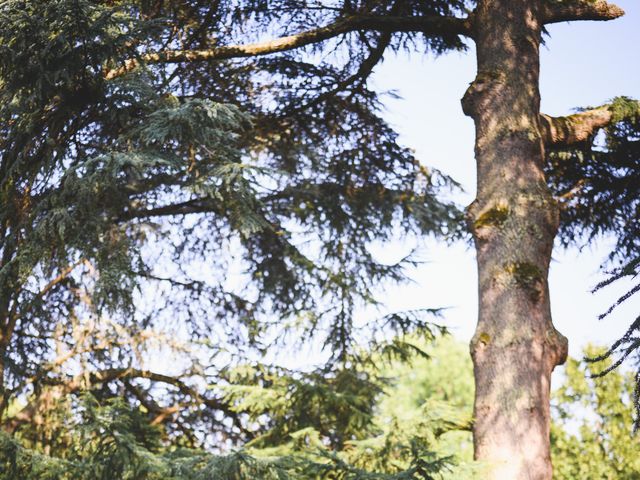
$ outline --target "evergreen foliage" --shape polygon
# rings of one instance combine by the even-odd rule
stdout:
[[[637,316],[631,323],[624,335],[616,341],[606,350],[586,359],[588,361],[601,367],[599,372],[594,375],[598,377],[602,377],[612,372],[620,366],[629,358],[633,358],[636,365],[635,388],[632,396],[635,407],[635,419],[633,426],[635,432],[640,426],[640,339],[638,335],[640,331],[640,316]],[[594,292],[606,287],[619,280],[636,280],[640,271],[640,257],[636,257],[610,272],[610,276],[595,287]],[[619,305],[628,300],[640,291],[640,283],[636,283],[607,310],[598,317],[603,319],[610,315]]]
[[[623,261],[638,255],[640,247],[640,231],[636,220],[639,201],[637,193],[640,182],[638,163],[640,156],[640,106],[636,100],[625,97],[619,97],[612,100],[609,105],[612,113],[611,123],[602,129],[598,129],[586,143],[575,148],[552,151],[549,157],[550,163],[547,171],[551,184],[560,198],[566,200],[562,212],[561,239],[567,244],[573,243],[584,244],[598,236],[613,235],[618,241],[612,256]]]
[[[0,333],[2,396],[0,411],[23,407],[5,418],[12,433],[30,425],[36,415],[48,415],[51,398],[66,398],[88,390],[101,402],[115,396],[145,408],[150,419],[162,423],[190,447],[226,438],[232,444],[252,439],[251,414],[238,415],[227,392],[207,386],[226,382],[230,366],[247,363],[287,341],[324,342],[331,357],[325,388],[336,371],[349,375],[360,344],[397,333],[432,332],[431,319],[420,312],[396,313],[362,327],[353,322],[356,308],[377,303],[372,291],[383,281],[401,281],[411,257],[392,265],[378,263],[369,250],[370,244],[403,232],[449,236],[457,234],[460,216],[455,206],[437,199],[436,194],[455,185],[449,179],[422,166],[380,116],[380,102],[365,82],[384,45],[398,50],[414,43],[436,53],[464,47],[458,37],[348,33],[345,44],[332,43],[333,54],[315,64],[313,48],[255,60],[225,60],[209,63],[145,63],[144,54],[161,49],[203,49],[252,39],[248,31],[283,33],[345,16],[354,8],[381,14],[391,7],[377,4],[307,7],[297,2],[177,2],[58,0],[9,0],[0,5],[0,147],[2,151],[0,198]],[[406,14],[451,13],[463,8],[462,2],[408,2]],[[158,355],[175,355],[178,372],[156,372],[147,366]],[[113,77],[109,73],[125,63],[139,60],[138,67]],[[402,342],[383,347],[402,355]],[[239,272],[230,282],[226,272]],[[52,440],[41,437],[41,448]]]

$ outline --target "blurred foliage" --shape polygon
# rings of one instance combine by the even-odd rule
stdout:
[[[291,372],[280,368],[248,365],[236,367],[227,374],[228,384],[212,387],[222,389],[236,414],[246,416],[250,424],[265,424],[243,448],[227,454],[214,454],[180,445],[180,441],[169,437],[166,426],[150,423],[144,407],[133,408],[120,398],[99,402],[91,395],[84,395],[76,408],[64,410],[56,401],[57,423],[52,415],[42,419],[57,437],[57,442],[42,443],[36,440],[42,432],[39,426],[22,429],[12,438],[3,433],[0,448],[0,479],[129,479],[133,480],[178,479],[340,479],[360,480],[461,479],[472,478],[475,470],[470,461],[469,422],[471,387],[469,372],[470,362],[458,344],[448,339],[422,349],[424,342],[413,338],[416,349],[423,351],[422,355],[385,364],[375,352],[366,367],[328,374]],[[442,389],[442,382],[451,371],[446,368],[449,361],[456,372],[467,373]],[[381,372],[374,365],[387,365]],[[411,383],[418,387],[409,392]]]
[[[635,379],[631,372],[616,370],[598,378],[599,373],[610,367],[611,361],[606,359],[596,364],[569,358],[565,371],[566,377],[562,385],[554,394],[553,406],[554,422],[552,426],[552,451],[554,463],[554,478],[562,480],[585,479],[630,480],[640,478],[640,459],[637,454],[640,444],[640,438],[632,433]],[[598,357],[604,352],[603,348],[587,347],[584,352],[587,357]]]
[[[431,421],[435,425],[434,432],[442,431],[442,435],[438,435],[438,452],[444,455],[453,455],[469,463],[473,456],[473,447],[471,439],[470,424],[474,394],[474,386],[471,361],[467,346],[448,335],[437,340],[435,344],[424,347],[427,357],[418,357],[410,362],[393,364],[383,370],[382,374],[392,379],[392,383],[379,405],[379,418],[389,422],[393,419],[403,425],[399,430],[406,430],[410,424]],[[458,427],[450,431],[446,427],[450,422]],[[441,427],[436,426],[441,421]]]
[[[227,373],[230,384],[214,387],[223,389],[235,412],[264,427],[241,449],[225,454],[214,454],[180,445],[180,440],[170,438],[163,424],[151,425],[144,408],[134,409],[120,398],[99,402],[91,395],[83,396],[77,409],[58,412],[58,447],[35,442],[29,437],[41,429],[22,430],[13,438],[3,434],[0,452],[0,479],[49,479],[120,478],[133,480],[222,478],[227,479],[342,479],[361,480],[440,479],[444,480],[481,478],[482,466],[472,461],[471,418],[473,395],[472,365],[465,345],[445,336],[433,344],[411,339],[422,354],[385,363],[376,359],[365,368],[326,375],[286,371],[280,368],[251,365],[236,367]],[[637,460],[638,438],[631,435],[633,374],[614,371],[602,378],[590,378],[611,365],[606,361],[596,366],[569,358],[561,386],[553,395],[552,449],[555,479],[635,479],[640,473],[640,464]],[[600,355],[604,349],[589,347],[584,354],[591,357]]]

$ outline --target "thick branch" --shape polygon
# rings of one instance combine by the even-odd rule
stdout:
[[[589,141],[598,130],[608,125],[612,120],[613,115],[609,106],[603,106],[595,109],[589,110],[565,117],[553,117],[543,114],[541,115],[540,120],[541,128],[545,144],[549,146],[569,146]]]
[[[471,35],[471,20],[466,18],[435,16],[406,17],[382,16],[354,16],[345,18],[323,27],[268,41],[242,45],[223,46],[205,50],[170,50],[143,55],[140,59],[130,59],[126,61],[124,66],[105,72],[105,78],[110,79],[118,77],[134,69],[141,63],[149,64],[168,63],[196,62],[260,56],[287,51],[324,41],[353,31],[364,30],[390,32],[422,32],[426,35],[432,36]]]
[[[568,21],[589,20],[596,20],[603,21],[616,19],[624,15],[624,10],[619,7],[604,0],[546,0],[543,14],[543,23],[548,24]]]

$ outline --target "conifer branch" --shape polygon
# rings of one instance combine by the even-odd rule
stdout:
[[[184,215],[196,213],[207,213],[214,212],[219,213],[220,211],[209,198],[197,198],[178,203],[165,205],[150,209],[134,210],[125,213],[119,220],[128,220],[136,218],[143,218]]]
[[[630,97],[621,96],[613,99],[609,103],[599,107],[586,109],[575,114],[563,117],[552,117],[544,114],[540,114],[540,125],[544,141],[547,146],[554,146],[565,147],[591,141],[598,130],[623,121],[637,122],[640,117],[640,102]]]
[[[548,146],[566,146],[578,144],[588,141],[596,133],[598,129],[605,127],[612,121],[613,113],[610,106],[606,105],[597,108],[588,110],[571,115],[562,117],[554,117],[543,114],[540,117],[540,121],[543,138]]]
[[[51,290],[66,279],[75,269],[75,268],[85,261],[84,257],[83,259],[69,265],[65,268],[53,279],[49,282],[38,292],[37,297],[40,298],[47,294]]]
[[[105,78],[109,80],[121,76],[143,64],[197,62],[261,56],[288,51],[327,40],[345,34],[356,31],[409,32],[421,32],[428,36],[443,36],[460,35],[471,36],[472,22],[470,18],[447,17],[438,15],[409,17],[393,16],[371,16],[362,15],[347,17],[336,21],[326,26],[271,40],[243,45],[232,45],[203,50],[167,50],[143,55],[139,58],[126,60],[123,66],[105,71]]]
[[[590,20],[603,21],[612,20],[620,17],[624,15],[625,11],[616,5],[609,3],[605,0],[547,0],[544,5],[543,16],[543,23],[548,24],[570,21]]]

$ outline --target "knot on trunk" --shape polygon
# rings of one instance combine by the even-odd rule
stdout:
[[[547,333],[546,341],[552,352],[549,356],[551,363],[551,370],[556,366],[564,364],[568,356],[568,339],[556,329],[553,326]]]
[[[503,72],[495,71],[478,72],[474,81],[470,84],[461,101],[463,111],[467,116],[474,117],[477,113],[483,109],[482,103],[491,102],[498,95],[506,79],[506,75]]]

